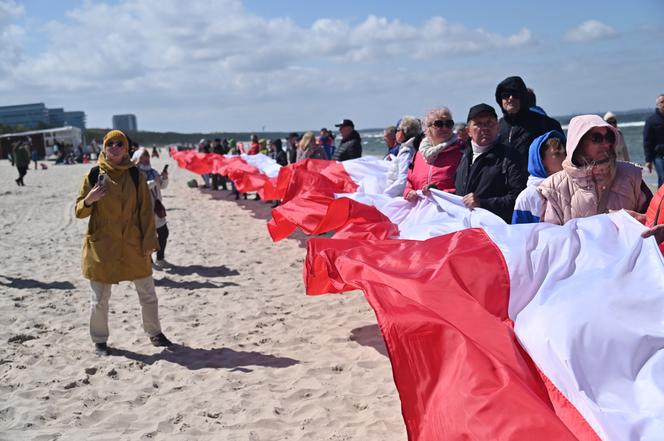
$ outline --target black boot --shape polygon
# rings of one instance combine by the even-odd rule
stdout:
[[[159,333],[158,335],[150,337],[150,340],[153,346],[160,347],[169,347],[173,345],[173,344],[163,333]]]
[[[107,343],[103,342],[105,343],[95,343],[95,353],[100,356],[107,356],[111,355],[111,351],[109,347],[108,348]]]

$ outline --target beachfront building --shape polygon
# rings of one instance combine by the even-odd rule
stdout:
[[[113,115],[112,119],[112,123],[113,129],[124,131],[137,131],[137,127],[136,116],[133,114],[123,114],[119,115]]]
[[[0,124],[14,126],[21,126],[33,129],[40,129],[48,127],[59,127],[67,125],[77,127],[83,130],[85,129],[85,113],[82,111],[72,111],[68,112],[61,108],[47,108],[44,103],[32,103],[28,104],[23,104],[7,106],[0,106]]]

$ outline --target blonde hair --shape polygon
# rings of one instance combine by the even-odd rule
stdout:
[[[315,137],[314,133],[309,131],[304,134],[301,139],[298,145],[298,148],[302,150],[307,150],[307,149],[315,146]]]
[[[453,119],[451,111],[446,107],[438,107],[440,108],[435,108],[431,110],[426,114],[425,119],[425,126],[428,127],[434,121],[441,118]]]

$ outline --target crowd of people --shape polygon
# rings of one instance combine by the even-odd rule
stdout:
[[[546,222],[561,225],[572,219],[623,209],[640,221],[645,221],[647,210],[655,211],[653,223],[642,237],[655,236],[658,242],[664,242],[664,126],[664,94],[657,97],[655,113],[645,122],[644,137],[646,167],[657,171],[660,189],[655,198],[643,180],[641,167],[629,162],[629,155],[614,115],[580,115],[571,119],[566,137],[560,124],[536,105],[534,94],[520,77],[509,77],[497,85],[495,95],[502,116],[490,104],[480,103],[469,108],[465,123],[456,123],[449,108],[440,106],[428,112],[423,120],[407,115],[383,131],[383,137],[388,150],[384,159],[389,161],[385,194],[415,203],[435,189],[459,195],[468,209],[484,208],[510,223]],[[83,179],[76,205],[76,217],[90,217],[82,255],[83,275],[90,280],[92,290],[90,332],[97,354],[108,354],[108,304],[112,284],[125,280],[134,281],[142,308],[144,328],[155,346],[168,346],[172,344],[161,332],[152,268],[166,266],[165,251],[169,234],[161,192],[168,184],[168,171],[154,171],[149,160],[159,154],[144,148],[132,149],[132,141],[121,131],[113,130],[105,136],[98,162]],[[247,146],[232,139],[200,140],[197,150],[202,153],[235,154],[266,154],[283,166],[308,159],[343,161],[362,157],[362,140],[351,119],[345,119],[336,125],[341,139],[336,147],[332,132],[323,128],[319,133],[289,134],[284,146],[281,139],[265,140],[253,135]],[[16,184],[20,185],[30,163],[30,151],[18,145],[14,155],[19,174]],[[214,189],[235,189],[225,175],[203,175],[205,186]],[[152,262],[151,256],[155,251],[156,261]]]

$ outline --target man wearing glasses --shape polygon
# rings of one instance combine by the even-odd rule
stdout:
[[[456,172],[455,180],[456,194],[462,196],[464,204],[468,209],[483,208],[501,217],[506,223],[510,223],[516,198],[526,185],[526,172],[520,163],[521,159],[518,154],[503,144],[497,139],[498,127],[497,115],[493,107],[483,103],[474,106],[470,109],[467,120],[469,133],[471,142],[464,152]]]
[[[526,85],[522,78],[514,76],[504,79],[496,88],[495,98],[503,113],[503,117],[499,120],[499,139],[501,143],[518,152],[525,171],[527,167],[528,155],[530,145],[534,139],[543,134],[553,130],[563,133],[560,123],[554,119],[530,109],[531,105]]]

